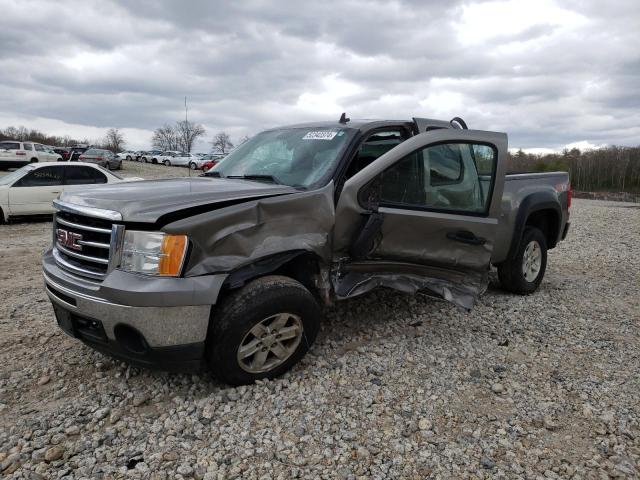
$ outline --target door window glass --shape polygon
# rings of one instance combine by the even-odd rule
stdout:
[[[33,150],[32,145],[33,144],[28,143],[24,143],[23,146],[24,146],[24,150],[32,151]]]
[[[45,149],[42,145],[38,144],[34,144],[35,150],[37,151],[44,152],[45,150]]]
[[[70,166],[66,168],[65,177],[65,185],[74,185],[91,184],[95,183],[95,178],[93,173],[93,169],[85,167],[74,166]]]
[[[24,187],[32,187],[53,186],[62,185],[63,181],[63,173],[61,167],[51,166],[45,167],[34,170],[28,174],[13,186]]]
[[[383,173],[379,178],[380,192],[380,203],[396,206],[401,205],[436,210],[484,213],[488,211],[491,188],[495,177],[496,155],[494,148],[486,145],[462,143],[447,143],[425,147],[405,157]]]

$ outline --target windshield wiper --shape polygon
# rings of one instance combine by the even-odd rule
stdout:
[[[237,179],[241,179],[261,181],[268,181],[272,183],[279,184],[283,183],[276,177],[272,175],[260,174],[246,174],[244,175],[229,175],[225,178]]]

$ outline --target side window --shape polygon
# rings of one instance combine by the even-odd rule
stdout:
[[[95,181],[96,184],[102,184],[107,183],[107,179],[105,175],[97,169],[92,169],[93,170],[93,174]]]
[[[45,149],[42,145],[38,144],[34,144],[34,147],[36,151],[44,152],[45,150]]]
[[[401,131],[397,130],[383,131],[375,132],[368,136],[365,141],[361,143],[355,156],[352,160],[347,172],[347,178],[351,177],[372,163],[378,158],[405,140]]]
[[[491,187],[494,181],[497,156],[495,149],[486,145],[462,143],[447,143],[426,147],[410,154],[382,173],[378,180],[380,187],[380,203],[398,207],[404,206],[434,210],[486,213],[489,207]]]
[[[65,185],[76,185],[91,184],[96,183],[92,168],[79,166],[67,166],[65,174]]]
[[[33,150],[32,144],[28,143],[24,143],[23,146],[24,150],[31,151]]]
[[[17,187],[32,187],[53,186],[62,185],[63,181],[63,173],[61,167],[52,166],[45,167],[34,170],[28,174],[13,186]]]

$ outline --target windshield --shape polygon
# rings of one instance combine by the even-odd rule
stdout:
[[[0,185],[8,185],[12,183],[20,178],[35,167],[28,165],[15,170],[7,175],[0,177]]]
[[[253,177],[257,180],[270,181],[296,187],[307,188],[321,180],[334,166],[355,130],[344,128],[305,127],[301,128],[281,129],[268,131],[258,134],[237,148],[206,173],[207,176],[238,177]]]

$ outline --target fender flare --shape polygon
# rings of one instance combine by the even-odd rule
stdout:
[[[554,194],[548,191],[533,193],[525,197],[520,204],[516,217],[512,238],[507,257],[507,259],[513,259],[517,253],[518,247],[524,231],[526,223],[531,214],[537,211],[546,210],[552,210],[556,213],[558,221],[557,227],[559,230],[562,217],[562,212],[560,204],[558,200]],[[554,248],[556,241],[549,244],[548,248]]]

